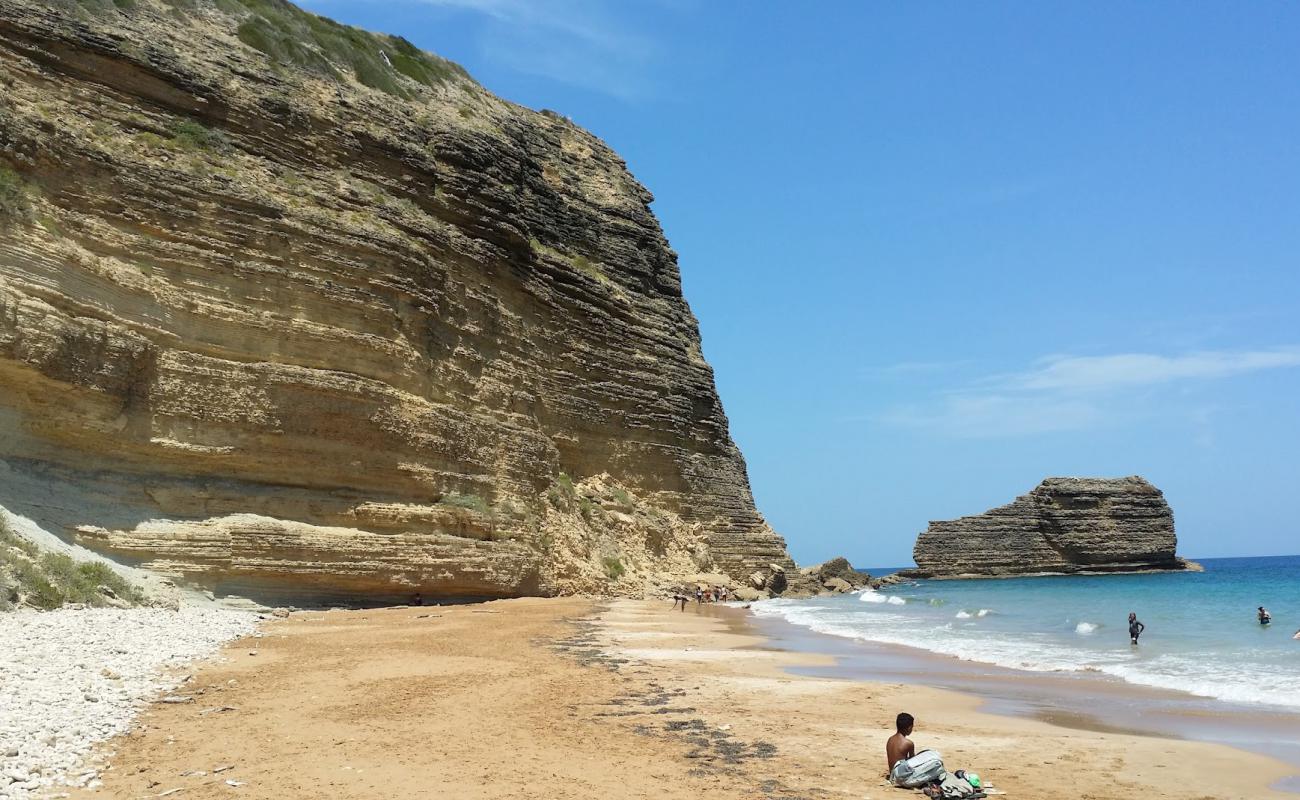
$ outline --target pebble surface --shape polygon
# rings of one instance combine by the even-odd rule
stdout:
[[[176,686],[186,677],[178,667],[214,653],[227,641],[254,633],[260,617],[253,613],[209,608],[183,608],[179,611],[160,609],[84,609],[0,614],[0,799],[19,800],[61,785],[96,787],[99,769],[85,759],[98,742],[126,732],[139,707]]]

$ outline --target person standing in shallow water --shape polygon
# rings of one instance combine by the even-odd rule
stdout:
[[[1145,625],[1137,619],[1135,612],[1130,612],[1128,617],[1129,629],[1129,634],[1133,645],[1138,644],[1139,637],[1145,629]]]

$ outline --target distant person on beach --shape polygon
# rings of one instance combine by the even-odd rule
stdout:
[[[1145,625],[1138,620],[1134,612],[1130,612],[1128,617],[1129,627],[1129,634],[1131,639],[1131,643],[1135,645],[1138,644],[1139,637],[1145,629]]]
[[[695,597],[697,604],[703,604],[703,593],[701,588],[697,584],[695,591]]]
[[[912,733],[914,725],[914,717],[907,713],[899,713],[896,718],[896,733],[887,739],[886,746],[887,764],[886,775],[890,774],[895,764],[902,760],[912,758],[916,753],[914,744],[909,738]]]
[[[1271,614],[1267,611],[1265,607],[1261,606],[1258,609],[1258,620],[1261,625],[1267,625],[1271,623]]]
[[[413,597],[411,604],[418,607],[423,605],[423,599],[421,594],[417,592]]]

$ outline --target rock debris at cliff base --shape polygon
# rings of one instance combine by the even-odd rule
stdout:
[[[95,786],[101,763],[84,760],[96,744],[126,731],[141,705],[179,686],[185,674],[179,669],[189,662],[215,653],[225,642],[254,633],[258,618],[255,614],[227,610],[184,608],[178,611],[155,609],[68,609],[46,612],[23,611],[0,614],[0,769],[0,798],[19,800],[62,785]]]

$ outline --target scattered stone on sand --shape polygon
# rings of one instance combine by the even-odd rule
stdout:
[[[100,765],[85,760],[96,743],[127,731],[136,711],[151,699],[178,686],[183,677],[168,670],[214,653],[223,643],[253,632],[256,616],[228,610],[187,608],[180,610],[138,609],[84,609],[0,614],[0,754],[0,799],[19,800],[61,785],[91,788],[98,783]],[[193,698],[165,695],[163,702],[193,702]]]

